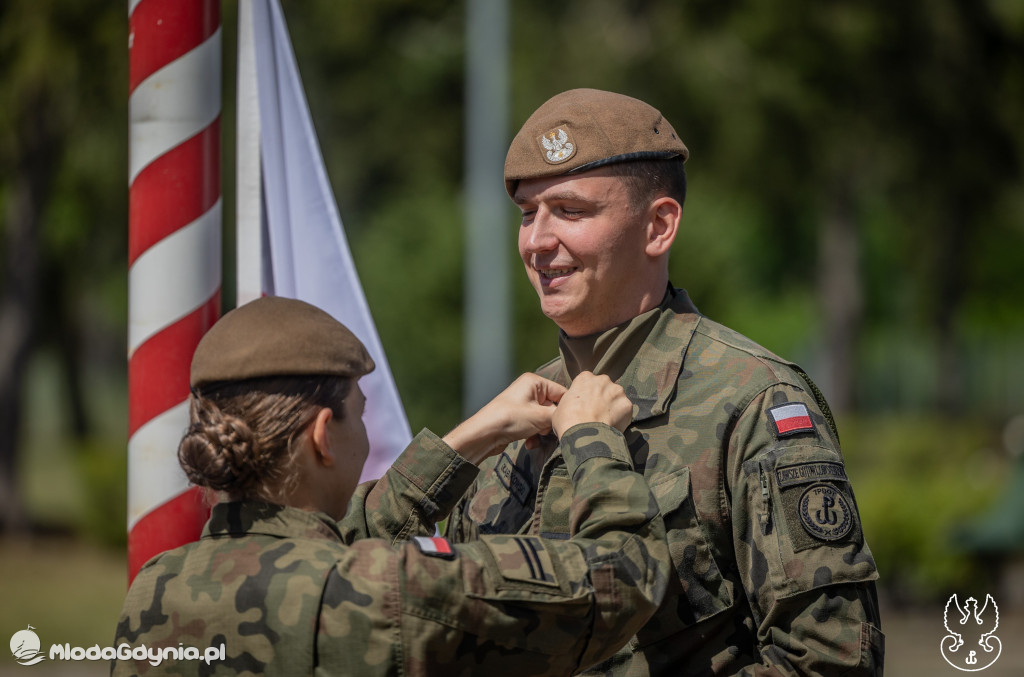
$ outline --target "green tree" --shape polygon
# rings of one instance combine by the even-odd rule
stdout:
[[[123,10],[98,1],[44,0],[11,0],[0,8],[0,162],[0,198],[4,222],[0,247],[3,257],[3,286],[0,290],[0,526],[23,527],[27,523],[16,484],[16,456],[23,418],[22,403],[26,365],[39,345],[52,345],[62,358],[75,434],[88,432],[80,354],[85,326],[102,335],[102,314],[87,298],[120,271],[126,233],[125,114],[111,115],[111,101],[124,101],[126,74],[123,55],[126,33]],[[124,298],[124,292],[115,291],[114,302]],[[97,311],[93,318],[83,316],[90,309]]]
[[[901,332],[923,337],[928,345],[956,346],[968,318],[982,319],[987,302],[997,298],[1007,317],[1020,293],[1020,205],[1012,199],[1022,142],[1013,122],[1024,107],[1020,85],[1022,20],[1009,3],[946,0],[936,3],[832,2],[646,2],[521,0],[511,4],[512,134],[535,107],[556,92],[581,85],[616,90],[653,102],[671,119],[690,147],[690,197],[672,263],[673,281],[689,288],[701,309],[785,354],[819,363],[816,374],[840,409],[866,407],[879,390],[864,385],[865,336]],[[461,210],[463,8],[459,5],[390,1],[377,3],[290,3],[285,7],[318,130],[364,284],[414,425],[453,421],[460,392]],[[555,328],[539,313],[531,288],[515,272],[516,368],[529,369],[553,356]],[[954,384],[960,348],[936,350],[932,371]],[[425,361],[413,346],[426,332],[434,352]],[[508,238],[514,239],[515,215],[510,207]]]
[[[672,266],[674,280],[689,287],[701,309],[784,352],[812,353],[814,343],[825,356],[820,375],[839,410],[861,406],[862,334],[893,328],[922,335],[938,346],[933,370],[940,382],[931,404],[951,408],[965,404],[961,377],[965,308],[1021,293],[1020,279],[1008,279],[1021,262],[1020,205],[1011,198],[1019,181],[1022,48],[1024,20],[1012,3],[959,0],[905,3],[787,0],[780,2],[617,2],[517,3],[514,21],[516,122],[550,95],[567,87],[590,86],[615,89],[655,103],[672,120],[692,152],[688,168],[692,187]],[[992,237],[1006,246],[992,259],[993,247],[980,245]],[[997,270],[1002,284],[976,285]],[[795,321],[789,331],[776,326],[790,317]]]

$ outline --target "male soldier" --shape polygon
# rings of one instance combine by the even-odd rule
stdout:
[[[742,336],[700,315],[685,292],[669,284],[667,261],[683,210],[687,148],[659,112],[644,102],[614,93],[586,89],[563,92],[544,103],[526,122],[510,146],[505,165],[506,190],[523,213],[518,241],[521,258],[545,314],[559,326],[559,357],[538,372],[565,385],[583,371],[606,374],[623,386],[635,407],[626,438],[638,471],[645,473],[665,520],[674,577],[659,611],[612,659],[591,668],[589,674],[626,675],[881,675],[884,650],[875,587],[876,567],[863,535],[833,420],[821,394],[802,370]],[[570,481],[553,439],[536,449],[514,444],[488,463],[449,521],[448,537],[464,540],[495,533],[534,534],[549,538],[568,537]]]

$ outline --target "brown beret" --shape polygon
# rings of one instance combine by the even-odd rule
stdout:
[[[357,378],[370,372],[375,366],[367,350],[354,334],[325,311],[302,301],[279,297],[264,297],[241,306],[224,315],[201,339],[194,353],[191,365],[190,383],[193,388],[216,382],[235,381],[261,377],[303,375],[332,375],[350,378]]]
[[[540,106],[526,122],[511,143],[506,159],[504,174],[507,192],[513,197],[519,180],[580,173],[606,165],[633,160],[664,159],[681,156],[685,162],[689,152],[672,127],[659,111],[640,100],[616,93],[592,89],[575,89],[558,94]]]

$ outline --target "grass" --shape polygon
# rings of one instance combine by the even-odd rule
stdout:
[[[66,643],[82,648],[110,646],[127,587],[127,567],[124,543],[125,518],[124,483],[126,448],[125,406],[122,383],[116,375],[104,374],[90,378],[90,412],[94,427],[92,439],[76,442],[70,440],[56,360],[42,353],[29,366],[25,421],[19,465],[19,483],[29,521],[42,530],[31,536],[7,536],[0,541],[0,636],[9,637],[31,624],[43,647]],[[110,667],[103,661],[62,662],[46,660],[31,667],[20,666],[12,659],[0,659],[0,676],[33,674],[37,677],[106,674]]]
[[[123,550],[114,550],[78,540],[77,539],[6,539],[0,543],[0,636],[9,637],[31,624],[43,647],[65,643],[85,648],[98,645],[102,648],[111,645],[122,602],[127,588],[126,558]],[[100,664],[66,663],[67,674],[82,674],[100,670]],[[0,662],[0,674],[15,674],[14,669],[29,670],[3,658]],[[44,668],[48,661],[30,669]]]

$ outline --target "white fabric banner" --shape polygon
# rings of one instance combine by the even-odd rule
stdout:
[[[239,114],[239,155],[251,147],[252,124],[256,124],[261,162],[251,175],[261,174],[262,195],[245,194],[239,185],[239,252],[261,251],[262,266],[247,265],[244,279],[240,264],[239,304],[251,299],[252,275],[259,275],[262,293],[299,299],[321,308],[343,323],[367,346],[377,368],[359,381],[367,400],[364,420],[372,449],[362,475],[363,481],[381,476],[412,438],[409,426],[353,262],[319,147],[279,0],[241,0],[252,3],[252,11],[239,14],[252,16],[251,44],[240,37],[239,75],[253,72],[252,63],[242,63],[254,59],[255,82],[239,83],[240,90],[257,89],[258,115]],[[241,202],[262,199],[261,208],[251,203],[244,211]],[[260,224],[241,222],[247,216]],[[240,36],[249,28],[240,25]],[[241,137],[250,134],[248,145]],[[240,166],[239,176],[248,170]]]

